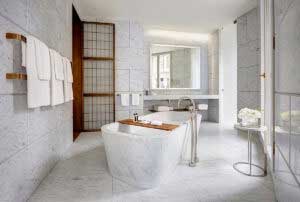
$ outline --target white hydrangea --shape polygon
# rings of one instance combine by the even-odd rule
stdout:
[[[244,108],[240,110],[238,116],[239,119],[243,119],[250,120],[258,119],[262,117],[262,113],[260,111],[247,108]]]

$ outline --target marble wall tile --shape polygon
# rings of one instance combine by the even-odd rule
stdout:
[[[137,113],[139,117],[140,116],[144,115],[144,110],[142,109],[130,109],[130,113],[129,111],[130,115],[130,118],[134,118],[134,113]]]
[[[117,21],[115,22],[116,36],[116,48],[129,48],[130,44],[130,39],[129,41],[130,35],[130,25],[129,21],[125,21],[125,20],[123,21]]]
[[[142,70],[130,70],[130,91],[142,92],[144,88],[143,87],[143,83],[144,83],[143,79],[143,75],[144,71]]]
[[[3,164],[0,164],[0,171],[1,187],[0,191],[1,201],[6,202],[16,201],[25,202],[30,195],[33,190],[30,188],[29,184],[27,168],[28,168],[29,162],[28,150],[26,149],[23,150],[19,152]]]
[[[245,107],[256,109],[260,108],[260,50],[260,29],[259,10],[258,8],[254,8],[242,16],[237,19],[237,26],[238,48],[237,62],[238,68],[238,73],[237,77],[238,87],[238,110]]]
[[[72,131],[73,123],[72,102],[54,107],[44,107],[32,110],[28,110],[27,106],[26,87],[26,81],[14,81],[5,79],[5,74],[9,72],[26,72],[26,69],[20,69],[21,59],[21,53],[20,42],[5,39],[5,32],[14,32],[26,35],[31,34],[42,40],[49,46],[60,52],[71,59],[72,53],[72,0],[61,1],[57,0],[18,0],[14,1],[0,0],[0,66],[2,67],[0,71],[0,83],[1,87],[0,92],[0,111],[7,116],[0,117],[0,135],[2,140],[0,146],[0,181],[2,182],[0,192],[1,201],[9,202],[12,201],[26,201],[28,198],[55,164],[62,154],[72,142]]]
[[[248,89],[248,85],[247,78],[248,68],[238,68],[237,75],[237,83],[238,83],[237,87],[238,91],[247,91]]]
[[[254,91],[259,92],[260,90],[260,68],[257,66],[250,66],[252,67],[240,68],[238,70],[238,91]]]
[[[259,56],[260,52],[259,49],[260,45],[258,40],[255,40],[241,46],[238,46],[238,67],[247,67],[257,65],[259,64]]]
[[[27,180],[29,181],[29,185],[31,189],[35,189],[45,177],[46,177],[57,161],[58,159],[53,150],[51,150],[51,144],[49,144],[49,135],[46,135],[29,145],[28,150],[29,165],[28,166]]]
[[[237,41],[238,45],[242,45],[246,43],[247,41],[247,18],[246,16],[242,16],[237,19]]]
[[[116,73],[116,91],[118,91],[125,92],[130,90],[130,70],[118,70],[117,68]]]
[[[126,119],[130,117],[130,115],[129,110],[122,111],[118,111],[116,110],[115,114],[116,112],[116,121]]]
[[[130,47],[135,48],[144,48],[144,33],[143,26],[139,23],[134,21],[130,21]]]
[[[238,92],[238,111],[243,108],[247,107],[248,108],[256,109],[260,109],[260,92]]]
[[[256,40],[260,38],[260,25],[259,12],[258,8],[256,8],[252,10],[247,14],[247,40],[249,41]]]
[[[26,93],[27,89],[26,81],[14,81],[5,79],[6,73],[13,72],[26,72],[21,66],[21,48],[19,43],[13,40],[7,40],[5,36],[6,32],[15,32],[25,34],[25,32],[19,27],[0,15],[0,47],[1,45],[0,52],[0,78],[1,76],[0,83],[1,88],[0,90],[0,94],[21,93]]]
[[[27,22],[28,18],[27,11],[27,7],[28,1],[26,0],[13,0],[15,1],[7,0],[0,0],[0,5],[1,5],[0,9],[0,13],[3,17],[4,16],[12,21],[16,24],[24,29],[28,28],[27,27]]]
[[[38,139],[49,134],[50,133],[54,133],[58,126],[58,125],[61,121],[59,118],[59,113],[56,112],[53,108],[49,106],[50,107],[45,107],[34,109],[30,109],[28,115],[28,128],[29,126],[28,133],[28,140],[29,144],[30,144],[37,139]]]
[[[0,137],[1,141],[0,142],[0,165],[14,154],[27,146],[27,136],[28,132],[27,127],[28,120],[27,113],[27,100],[25,95],[11,96],[13,95],[0,95],[0,114],[3,114],[0,117],[0,130],[1,128]]]
[[[284,18],[284,17],[288,12],[291,5],[291,4],[295,2],[294,0],[275,0],[274,6],[276,14],[275,17],[276,25],[279,25],[282,21]]]

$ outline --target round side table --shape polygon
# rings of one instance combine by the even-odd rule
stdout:
[[[246,162],[237,162],[233,164],[233,168],[240,173],[249,176],[258,177],[262,177],[266,176],[266,169],[260,166],[253,163],[252,162],[252,136],[253,132],[262,132],[266,131],[267,128],[265,126],[255,127],[256,126],[252,127],[242,126],[240,124],[236,124],[234,127],[235,129],[243,131],[247,131],[248,135],[248,161]],[[238,168],[239,165],[249,165],[249,170],[250,171],[246,172]],[[253,169],[256,169],[260,171],[259,174],[255,174],[253,173]]]

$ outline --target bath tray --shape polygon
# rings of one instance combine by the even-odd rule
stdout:
[[[165,124],[163,123],[162,125],[158,126],[157,125],[145,124],[137,122],[134,122],[133,119],[127,119],[123,120],[117,121],[122,124],[138,126],[143,127],[157,129],[162,130],[171,131],[177,128],[178,127],[180,126],[178,125],[169,124]]]

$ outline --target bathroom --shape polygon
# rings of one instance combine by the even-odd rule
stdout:
[[[300,2],[295,0],[216,0],[160,1],[110,0],[0,0],[0,114],[0,202],[15,202],[120,201],[124,202],[157,201],[200,202],[263,201],[298,202],[300,197],[299,169],[300,93],[299,44]],[[255,125],[248,125],[245,115],[255,116]]]

